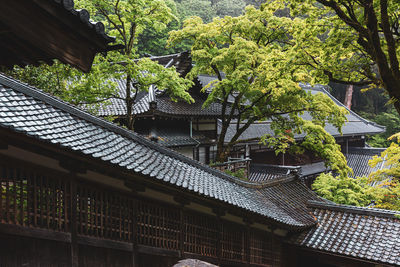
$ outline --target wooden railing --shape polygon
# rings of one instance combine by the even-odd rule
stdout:
[[[228,162],[218,163],[212,164],[211,167],[212,167],[219,170],[224,172],[228,171],[232,173],[236,173],[241,170],[243,170],[243,178],[248,178],[248,176],[250,169],[250,165],[251,159],[247,158],[243,159],[239,158],[228,158]]]
[[[234,262],[266,266],[275,266],[274,262],[279,261],[280,242],[276,243],[271,234],[221,219],[216,216],[207,215],[186,209],[182,207],[136,197],[96,185],[77,180],[73,177],[66,177],[62,175],[43,172],[16,165],[4,164],[0,163],[0,224],[17,225],[31,229],[44,229],[50,231],[66,233],[71,236],[72,243],[74,231],[78,237],[87,237],[126,243],[129,249],[139,245],[163,249],[176,252],[182,257],[185,253],[213,259],[226,260]]]

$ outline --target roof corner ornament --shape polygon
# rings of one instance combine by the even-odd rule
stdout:
[[[157,108],[157,105],[155,91],[156,90],[155,85],[151,84],[149,87],[148,91],[149,105],[150,109],[154,109],[153,110]]]
[[[289,170],[289,175],[292,175],[296,177],[294,178],[300,178],[301,174],[301,167],[297,167]]]

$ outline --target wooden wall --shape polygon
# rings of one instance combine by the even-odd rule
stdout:
[[[174,205],[115,190],[108,186],[104,186],[80,179],[73,174],[63,174],[34,165],[25,164],[10,158],[0,157],[0,233],[6,237],[0,240],[0,246],[5,248],[1,260],[9,266],[65,266],[114,266],[164,266],[165,262],[175,262],[183,258],[197,258],[225,266],[279,266],[281,259],[281,241],[273,234],[253,228],[249,224],[245,225],[228,221],[216,215],[207,215],[186,208],[182,205]],[[14,252],[7,253],[7,248]]]

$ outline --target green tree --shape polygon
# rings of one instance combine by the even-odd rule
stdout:
[[[333,176],[331,173],[327,174],[321,174],[313,183],[312,187],[320,196],[340,204],[344,204],[360,206],[365,206],[374,202],[376,208],[396,210],[400,210],[400,133],[391,136],[389,140],[394,140],[389,147],[378,156],[374,156],[369,162],[371,168],[376,167],[378,163],[385,161],[384,167],[370,174],[369,177],[360,177],[352,178],[340,176]]]
[[[369,180],[365,177],[363,178],[353,179],[353,178],[341,176],[334,176],[330,173],[324,174],[319,175],[312,185],[312,189],[319,195],[327,199],[339,204],[351,205],[360,206],[365,206],[371,203],[372,200],[374,200],[374,195],[371,191],[367,181]]]
[[[138,52],[141,56],[145,56],[146,54],[157,55],[155,56],[166,55],[186,51],[190,49],[190,44],[182,44],[172,47],[167,47],[168,33],[173,30],[177,30],[181,28],[181,20],[179,15],[177,9],[175,2],[171,0],[166,1],[167,6],[171,9],[174,19],[167,24],[165,28],[161,30],[157,30],[151,27],[146,27],[143,31],[138,37]]]
[[[388,138],[394,134],[400,131],[400,118],[398,114],[392,106],[387,112],[382,112],[378,114],[372,114],[364,112],[360,113],[360,115],[366,118],[386,127],[385,132],[380,134],[374,135],[369,137],[367,142],[370,146],[377,147],[389,147],[392,142]]]
[[[309,0],[305,1],[295,0],[289,1],[281,0],[287,3],[293,17],[292,44],[296,46],[299,52],[297,56],[303,58],[303,64],[310,66],[310,73],[324,82],[328,80],[339,83],[359,85],[367,85],[384,88],[391,99],[398,113],[400,114],[400,90],[399,47],[400,33],[399,28],[400,2],[383,0],[365,0],[361,1],[345,0]]]
[[[186,90],[192,85],[191,81],[179,76],[174,67],[166,68],[147,58],[139,59],[138,44],[138,36],[147,28],[158,30],[163,30],[174,17],[170,9],[163,0],[141,0],[137,1],[119,0],[75,0],[77,7],[86,9],[99,20],[103,22],[109,35],[116,37],[116,43],[122,45],[123,49],[116,51],[111,51],[104,55],[100,54],[95,59],[91,72],[86,75],[73,70],[70,76],[58,83],[58,78],[66,78],[62,75],[51,78],[52,84],[59,85],[57,90],[59,95],[76,104],[88,104],[101,102],[111,97],[124,99],[127,109],[125,126],[133,130],[134,117],[132,113],[133,104],[139,91],[148,90],[150,85],[154,85],[161,90],[167,90],[172,99],[182,99],[189,102],[193,100]],[[38,71],[39,75],[35,75],[38,84],[43,84],[40,72],[49,77],[56,70],[66,68],[58,64],[50,67],[42,66],[41,70],[27,69],[32,73]],[[123,79],[126,87],[125,97],[122,97],[115,91],[116,87],[112,79]],[[46,86],[42,89],[55,90]]]
[[[235,17],[241,15],[244,11],[246,5],[245,1],[241,0],[218,0],[214,5],[216,11],[216,15],[221,17],[226,16],[230,16]]]
[[[208,0],[182,0],[182,1],[175,3],[177,4],[177,8],[180,19],[182,21],[187,18],[192,16],[196,16],[200,17],[203,21],[208,22],[210,22],[213,18],[217,16],[215,8],[212,6],[212,2]]]
[[[171,32],[170,37],[171,45],[186,40],[193,41],[192,52],[192,57],[196,64],[188,75],[195,78],[198,74],[208,74],[215,75],[217,79],[206,86],[203,90],[211,90],[204,106],[219,100],[222,105],[222,126],[217,143],[217,161],[224,161],[229,154],[232,147],[236,143],[249,140],[240,140],[241,135],[253,122],[267,119],[272,121],[271,126],[275,135],[262,137],[262,141],[282,151],[293,145],[294,134],[306,133],[306,137],[301,146],[294,146],[298,152],[305,148],[313,150],[319,155],[327,159],[330,165],[346,176],[348,169],[344,156],[340,153],[340,147],[335,143],[335,139],[324,130],[324,126],[328,122],[340,129],[345,120],[346,111],[334,104],[330,98],[322,93],[314,95],[300,88],[299,81],[308,82],[313,80],[308,74],[307,68],[297,64],[294,57],[297,52],[290,43],[290,38],[287,33],[292,21],[287,18],[279,18],[274,15],[277,9],[282,8],[282,5],[265,5],[260,9],[248,6],[244,15],[237,17],[216,18],[206,25],[198,16],[185,21],[183,29]],[[230,124],[236,125],[236,133],[228,143],[224,143],[226,133]],[[307,111],[313,120],[304,120],[299,116]]]

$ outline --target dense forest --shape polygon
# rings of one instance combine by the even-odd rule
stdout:
[[[167,0],[167,5],[171,8],[174,18],[167,26],[164,30],[158,31],[148,26],[138,37],[138,46],[139,54],[143,56],[150,55],[159,56],[189,50],[191,45],[188,41],[172,47],[167,45],[168,35],[169,31],[181,29],[185,20],[185,19],[194,16],[198,16],[205,22],[211,22],[212,18],[219,17],[230,16],[235,17],[241,15],[247,5],[251,5],[259,7],[264,0],[174,0]]]

